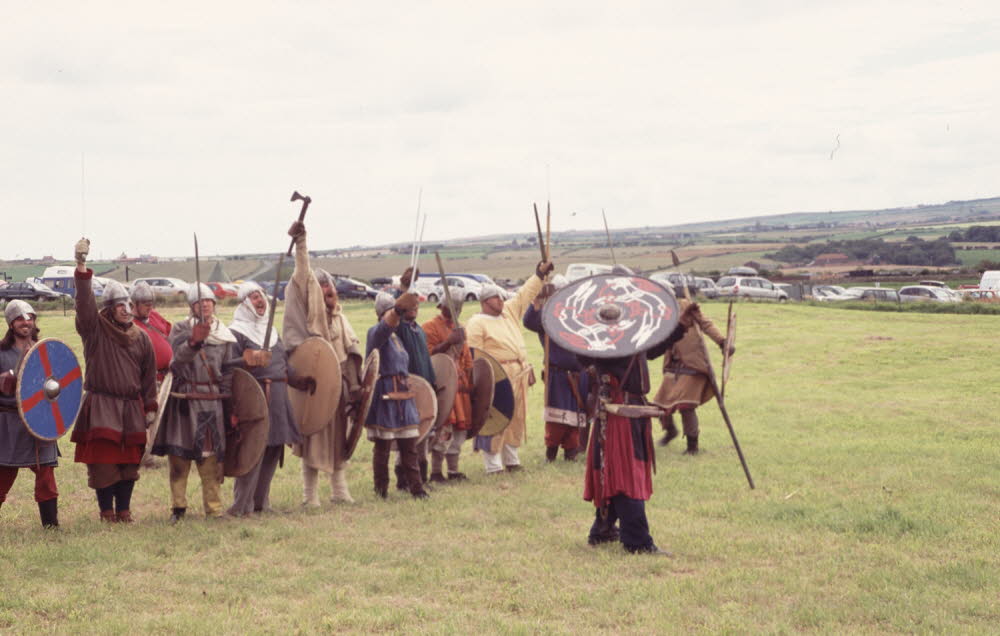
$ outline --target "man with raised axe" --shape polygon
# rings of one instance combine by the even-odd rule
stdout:
[[[316,507],[320,505],[318,494],[318,472],[329,473],[332,492],[331,501],[335,503],[353,503],[346,476],[347,461],[340,456],[335,445],[338,430],[346,429],[349,411],[357,408],[362,396],[361,376],[362,356],[361,344],[341,307],[333,277],[323,269],[311,267],[306,240],[306,230],[303,222],[297,221],[288,229],[295,246],[295,263],[292,275],[286,290],[283,340],[290,355],[309,337],[320,337],[331,345],[339,362],[345,390],[341,392],[339,405],[330,416],[330,423],[317,432],[303,437],[301,443],[293,445],[292,453],[301,458],[304,488],[303,505]],[[292,388],[315,391],[315,378],[304,376],[292,380]]]
[[[157,385],[159,389],[168,373],[173,354],[168,337],[172,327],[171,323],[154,309],[155,297],[151,287],[144,281],[139,281],[132,286],[130,295],[133,305],[133,324],[144,331],[150,339],[153,345],[156,360],[157,378]],[[153,457],[149,452],[143,456],[142,466],[147,468],[156,466]],[[153,436],[156,432],[151,428],[148,433]]]
[[[497,474],[505,470],[513,472],[521,469],[517,448],[524,442],[526,431],[526,407],[527,393],[532,377],[532,369],[527,359],[527,352],[522,331],[522,319],[529,306],[541,290],[545,277],[555,268],[552,262],[545,260],[538,262],[534,273],[509,300],[503,300],[501,288],[490,284],[483,286],[479,296],[481,312],[470,319],[466,325],[467,343],[473,349],[482,350],[497,360],[509,378],[514,391],[514,412],[509,424],[501,435],[477,436],[474,448],[483,451],[486,474]]]
[[[132,522],[130,503],[135,482],[139,479],[139,466],[145,451],[148,426],[155,417],[157,409],[156,362],[154,346],[148,335],[133,323],[132,302],[121,283],[113,281],[104,287],[100,311],[92,290],[93,271],[85,266],[91,241],[82,238],[75,246],[76,328],[83,342],[86,371],[84,388],[87,392],[70,439],[76,443],[75,462],[87,464],[88,485],[95,490],[102,522]]]
[[[546,459],[549,463],[555,460],[561,445],[566,462],[575,460],[580,450],[580,432],[587,424],[588,419],[586,399],[589,393],[590,383],[589,375],[573,353],[550,341],[547,346],[547,365],[543,372],[545,387],[544,411]],[[546,337],[542,322],[541,308],[547,298],[569,283],[563,275],[554,275],[551,283],[547,283],[526,312],[523,321],[525,327],[538,334],[542,345],[546,348]]]
[[[690,313],[697,328],[690,329],[664,354],[662,382],[655,396],[651,401],[667,410],[670,414],[660,419],[665,433],[659,445],[667,445],[679,434],[673,416],[673,411],[679,411],[687,444],[686,454],[697,454],[699,450],[699,423],[695,409],[715,397],[712,385],[707,376],[710,370],[706,349],[701,341],[703,333],[713,340],[719,347],[725,350],[726,336],[696,307]],[[677,298],[682,311],[693,304],[689,299]],[[730,347],[730,356],[735,348]]]
[[[54,470],[58,463],[58,450],[56,441],[48,442],[42,441],[29,433],[19,414],[16,397],[17,379],[22,359],[38,340],[37,316],[33,308],[24,300],[12,300],[5,308],[4,312],[7,330],[0,344],[0,506],[1,508],[21,468],[29,468],[35,475],[34,497],[38,506],[42,527],[47,528],[58,527],[58,493]]]
[[[414,293],[406,292],[397,299],[386,293],[380,293],[375,300],[375,309],[378,321],[367,333],[366,356],[376,349],[380,352],[379,376],[375,386],[375,397],[365,423],[368,439],[374,443],[373,456],[373,479],[375,492],[378,497],[387,498],[389,481],[388,464],[392,443],[396,444],[401,460],[402,470],[411,495],[418,500],[429,496],[423,487],[416,450],[420,419],[409,380],[409,356],[396,332],[406,312],[415,310],[420,301]]]
[[[173,385],[152,450],[153,454],[168,457],[171,498],[171,523],[177,523],[185,517],[187,508],[187,483],[193,460],[200,478],[204,513],[207,518],[222,518],[221,484],[223,480],[227,417],[224,401],[230,396],[232,375],[223,369],[223,362],[234,358],[235,336],[215,314],[216,300],[212,290],[198,279],[189,286],[186,295],[190,310],[189,318],[174,323],[169,337],[174,355],[171,365]]]
[[[288,355],[277,333],[268,329],[271,302],[257,282],[249,281],[240,285],[238,295],[240,302],[235,311],[230,328],[236,339],[233,349],[234,354],[241,356],[250,372],[259,382],[267,399],[270,424],[266,448],[260,462],[245,475],[234,479],[234,502],[227,512],[234,516],[244,516],[254,512],[260,513],[270,510],[269,491],[275,471],[283,459],[284,446],[302,442],[295,423],[286,383],[290,372],[287,362]]]
[[[430,483],[465,480],[466,476],[458,470],[461,447],[467,438],[467,433],[471,426],[471,398],[473,358],[465,337],[465,332],[452,312],[460,313],[461,301],[450,303],[444,298],[437,305],[440,314],[422,324],[427,341],[427,345],[431,355],[442,353],[449,355],[455,363],[458,379],[458,385],[452,410],[445,421],[443,430],[437,432],[432,446]],[[446,460],[448,473],[446,479],[443,472],[443,465]]]

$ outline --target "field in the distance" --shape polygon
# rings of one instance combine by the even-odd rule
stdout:
[[[531,395],[528,444],[520,451],[526,472],[487,480],[479,458],[465,448],[462,467],[472,479],[465,485],[438,487],[426,503],[393,492],[388,502],[377,501],[371,490],[370,444],[363,440],[348,475],[357,504],[302,511],[300,463],[289,455],[276,478],[271,499],[279,514],[243,520],[203,521],[197,476],[189,480],[190,521],[170,527],[166,469],[146,471],[137,486],[133,509],[140,522],[130,527],[101,525],[82,467],[72,463],[73,444],[62,442],[60,531],[40,530],[28,472],[23,472],[0,513],[0,559],[7,570],[0,600],[0,631],[135,633],[355,632],[574,633],[794,632],[855,633],[891,632],[986,633],[1000,625],[1000,440],[996,411],[996,317],[866,312],[812,306],[740,304],[736,362],[727,402],[758,487],[749,491],[716,408],[701,408],[704,454],[696,458],[681,455],[683,439],[658,452],[658,468],[648,514],[657,544],[676,553],[674,560],[626,555],[617,545],[591,549],[585,541],[594,508],[581,500],[582,465],[543,462],[539,384]],[[45,335],[74,339],[71,318],[45,314],[41,324]],[[348,312],[361,337],[374,319],[369,304],[356,304]],[[718,323],[724,322],[725,304],[710,303],[704,308]],[[527,338],[535,362],[542,356],[537,340]]]

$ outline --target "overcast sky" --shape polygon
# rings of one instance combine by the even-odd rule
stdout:
[[[307,221],[314,248],[410,240],[419,190],[428,219],[425,241],[500,232],[534,231],[530,205],[552,195],[553,230],[599,228],[601,207],[614,227],[670,224],[775,213],[886,207],[1000,195],[1000,3],[986,2],[574,2],[139,2],[5,3],[0,28],[2,141],[0,145],[0,258],[52,255],[68,259],[82,231],[92,240],[94,256],[190,254],[192,232],[197,230],[203,254],[278,251],[287,246],[284,232],[299,208],[287,200],[294,188],[314,198]]]

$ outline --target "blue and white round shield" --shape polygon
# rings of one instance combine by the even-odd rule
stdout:
[[[76,357],[70,347],[58,339],[46,338],[35,344],[22,360],[18,376],[17,399],[20,415],[30,434],[42,440],[51,441],[58,439],[72,427],[80,410],[83,394],[83,381],[82,370]]]

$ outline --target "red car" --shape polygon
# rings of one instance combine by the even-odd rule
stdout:
[[[217,299],[232,298],[237,297],[237,293],[221,283],[215,282],[206,283],[212,290]]]

